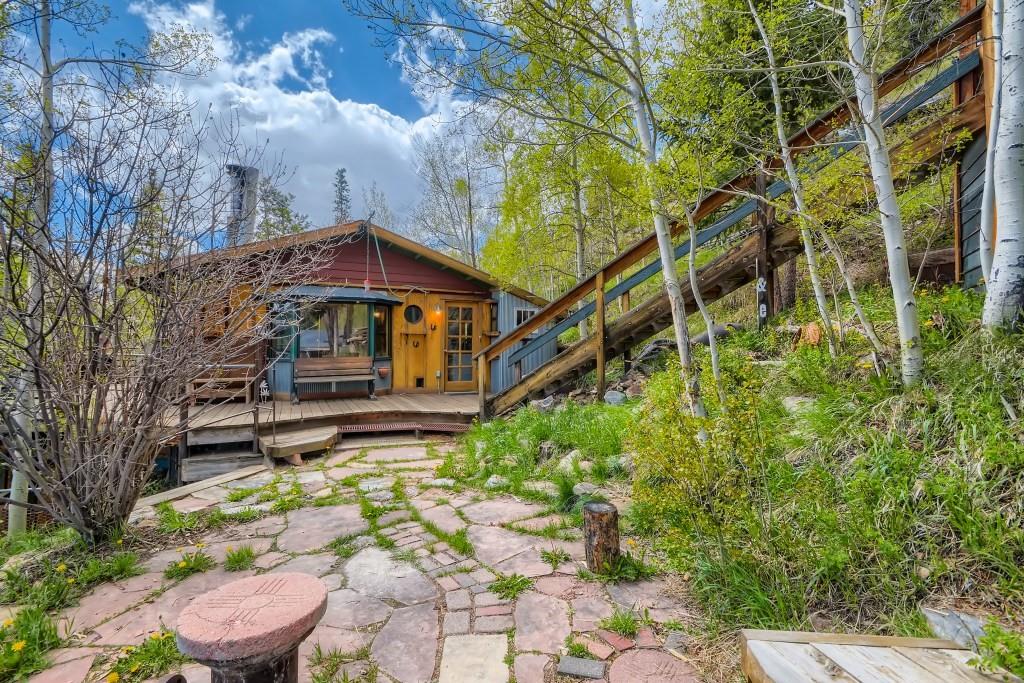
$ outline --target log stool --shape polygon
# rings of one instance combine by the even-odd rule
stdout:
[[[583,508],[584,534],[585,553],[587,566],[590,571],[596,573],[605,573],[615,566],[618,560],[620,552],[619,543],[618,512],[616,507],[610,503],[593,501],[585,504]]]
[[[195,598],[181,614],[177,624],[177,644],[180,651],[211,668],[211,683],[296,683],[298,670],[298,647],[318,623],[326,610],[327,589],[320,579],[302,573],[279,573],[250,577],[229,583]]]

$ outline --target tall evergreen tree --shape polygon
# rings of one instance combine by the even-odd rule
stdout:
[[[335,223],[340,224],[351,220],[351,200],[349,184],[347,178],[346,169],[343,167],[336,170],[334,181],[334,201],[333,205],[334,219]]]

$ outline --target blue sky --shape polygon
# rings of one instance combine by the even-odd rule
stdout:
[[[417,185],[412,156],[412,140],[415,135],[430,135],[439,117],[415,97],[399,66],[390,61],[388,51],[377,45],[365,22],[349,15],[339,1],[296,0],[261,2],[233,0],[111,0],[112,20],[92,39],[98,47],[110,47],[119,38],[139,43],[148,31],[182,23],[210,33],[219,64],[201,79],[181,79],[178,85],[204,109],[209,105],[219,114],[235,111],[250,142],[268,145],[269,154],[281,158],[290,171],[283,186],[296,195],[297,208],[309,214],[315,225],[328,224],[330,217],[331,183],[336,167],[348,168],[355,212],[362,212],[361,189],[375,181],[388,197],[394,212],[406,213],[416,200]]]

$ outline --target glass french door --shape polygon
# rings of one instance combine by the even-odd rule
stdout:
[[[445,354],[445,391],[472,391],[475,387],[475,364],[473,360],[474,345],[476,334],[475,306],[468,303],[447,303],[445,307],[446,315]]]

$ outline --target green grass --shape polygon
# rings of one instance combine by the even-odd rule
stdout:
[[[248,487],[244,488],[233,489],[228,495],[226,499],[227,502],[239,502],[262,491],[264,487]]]
[[[338,675],[344,665],[352,662],[369,659],[370,654],[368,646],[358,650],[349,652],[337,649],[325,650],[317,642],[309,659],[313,683],[339,683],[351,680],[346,674],[340,679]],[[375,681],[377,677],[376,666],[371,664],[368,673],[363,679],[369,681]]]
[[[236,548],[229,547],[226,552],[224,564],[225,570],[233,572],[249,570],[253,566],[257,556],[251,545],[243,545]]]
[[[38,568],[40,575],[30,574],[20,570],[8,570],[4,572],[3,589],[0,593],[0,602],[7,604],[18,604],[35,606],[49,612],[69,606],[93,587],[101,583],[132,577],[142,573],[138,558],[133,552],[118,552],[107,555],[89,556],[85,548],[80,546],[65,555],[60,556]]]
[[[200,531],[204,526],[203,515],[198,512],[184,513],[178,512],[167,501],[155,507],[159,532],[166,534],[171,534]]]
[[[339,558],[346,558],[350,557],[356,553],[358,549],[354,542],[355,538],[354,536],[347,536],[336,539],[329,544],[329,546]]]
[[[119,683],[131,683],[157,677],[169,672],[190,661],[188,657],[180,653],[175,642],[175,635],[172,631],[162,630],[153,633],[139,645],[123,648],[120,656],[110,669],[105,680],[115,680]],[[117,674],[115,678],[110,674]]]
[[[631,638],[636,636],[639,630],[640,621],[636,615],[630,610],[626,610],[616,607],[611,616],[600,621],[600,627],[609,631]]]
[[[30,605],[20,610],[15,617],[4,622],[0,630],[0,680],[23,680],[31,674],[47,667],[46,652],[62,645],[56,623],[40,606]]]
[[[183,579],[194,574],[204,572],[214,567],[216,564],[213,558],[207,554],[200,548],[195,551],[189,552],[183,552],[180,559],[175,561],[170,562],[164,572],[165,577],[171,579]]]
[[[547,563],[555,570],[562,564],[569,561],[571,557],[569,553],[563,549],[556,548],[541,550],[540,555],[541,560]]]
[[[517,574],[500,576],[489,586],[489,590],[500,598],[508,600],[513,600],[520,594],[532,588],[534,584],[533,580],[527,577]]]
[[[386,550],[390,550],[396,547],[395,541],[389,537],[379,532],[375,532],[374,537],[377,545],[381,548]]]
[[[577,641],[573,635],[568,635],[565,641],[566,650],[568,655],[574,657],[584,659],[594,659],[594,656],[590,652],[584,643]]]

